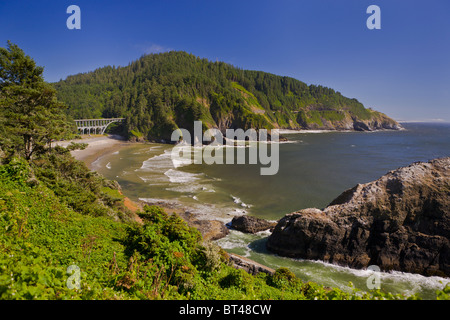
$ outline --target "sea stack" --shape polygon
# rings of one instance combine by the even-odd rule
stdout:
[[[279,221],[267,242],[267,248],[271,251],[284,256],[325,261],[355,268],[365,268],[371,265],[377,265],[382,270],[396,270],[427,275],[450,276],[450,157],[424,162],[417,162],[390,172],[375,181],[358,185],[344,192],[322,210],[311,208],[288,214]]]

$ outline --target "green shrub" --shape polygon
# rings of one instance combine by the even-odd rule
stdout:
[[[233,287],[245,293],[249,293],[252,291],[253,279],[248,273],[241,269],[232,269],[229,273],[220,280],[220,286],[224,288],[229,288]]]
[[[21,184],[26,182],[30,176],[30,169],[27,162],[23,158],[14,157],[5,165],[0,165],[0,179],[10,179]]]
[[[276,288],[282,289],[293,285],[297,286],[301,284],[300,278],[299,280],[289,269],[283,267],[278,269],[277,268],[276,272],[268,277],[267,282],[270,285]]]

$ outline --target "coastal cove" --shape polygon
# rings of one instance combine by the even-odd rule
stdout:
[[[174,166],[170,158],[171,145],[151,143],[130,143],[109,139],[109,143],[92,145],[85,150],[93,153],[84,158],[81,151],[75,157],[86,162],[91,169],[97,171],[109,179],[118,180],[124,194],[135,202],[159,203],[174,208],[187,208],[201,219],[218,220],[228,224],[235,215],[247,214],[270,220],[278,220],[286,214],[300,209],[312,207],[323,208],[339,194],[359,183],[364,183],[378,178],[389,171],[416,161],[426,161],[430,159],[449,155],[450,147],[450,124],[431,124],[407,123],[404,131],[352,132],[292,132],[286,135],[289,141],[280,144],[280,171],[276,176],[259,176],[259,166],[249,165],[202,165]],[[339,267],[321,262],[281,258],[266,251],[265,244],[269,232],[245,234],[231,229],[229,235],[216,242],[226,250],[249,258],[275,269],[282,266],[289,268],[304,281],[312,281],[331,287],[347,288],[350,280],[357,289],[365,290],[369,271]],[[434,298],[434,292],[444,286],[448,279],[395,272],[381,274],[381,289],[389,292],[409,294],[418,293],[425,298]]]

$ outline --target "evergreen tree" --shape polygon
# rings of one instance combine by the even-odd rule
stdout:
[[[43,152],[49,147],[52,140],[60,138],[71,129],[64,112],[65,105],[57,100],[55,89],[43,80],[43,68],[36,65],[33,59],[28,56],[16,45],[8,41],[8,48],[0,48],[0,120],[2,133],[0,137],[0,145],[3,150],[11,154],[17,153],[29,160],[35,155]]]

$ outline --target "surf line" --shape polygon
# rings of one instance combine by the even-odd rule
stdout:
[[[177,143],[171,152],[171,157],[173,164],[181,162],[188,164],[247,164],[245,146],[249,150],[248,155],[248,164],[259,164],[263,165],[260,169],[260,175],[275,175],[279,169],[279,134],[278,129],[272,129],[270,135],[270,154],[268,146],[268,136],[267,129],[260,129],[257,131],[251,128],[245,131],[242,129],[226,129],[226,134],[224,139],[221,131],[215,128],[208,129],[203,133],[203,125],[202,121],[194,121],[194,139],[191,138],[191,133],[188,129],[179,128],[173,131],[171,137],[171,141]],[[226,145],[225,154],[225,163],[223,152],[217,152]],[[203,141],[211,142],[204,146]],[[237,155],[235,157],[235,148],[230,147],[238,147],[236,151]]]

